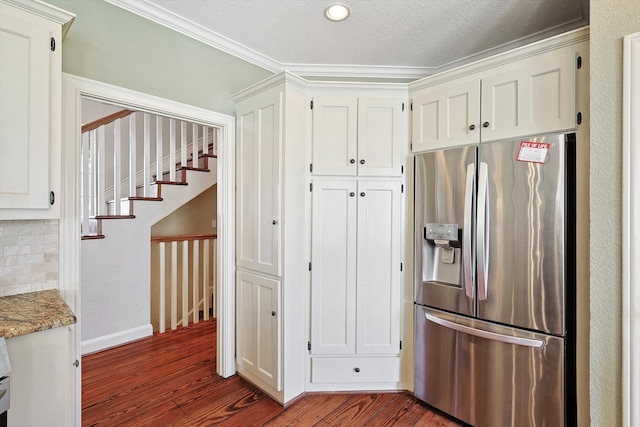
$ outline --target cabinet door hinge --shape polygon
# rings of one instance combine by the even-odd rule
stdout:
[[[311,345],[310,341],[308,341],[307,346],[308,351],[311,351]]]
[[[401,165],[401,174],[404,174],[404,165]]]
[[[312,192],[313,188],[313,183],[310,183],[310,192]]]
[[[578,112],[577,115],[577,123],[579,126],[582,122],[582,116],[581,112]]]
[[[402,103],[402,109],[403,113],[405,109],[405,105],[403,101]]]
[[[56,47],[56,42],[54,37],[51,37],[50,40],[50,49],[53,53],[55,51]]]
[[[313,172],[313,166],[311,162],[310,167],[310,172]]]
[[[308,264],[308,270],[311,271],[312,269],[312,264],[310,261]]]
[[[410,111],[413,111],[413,104],[411,101],[410,106]]]
[[[401,187],[401,193],[404,193],[404,184],[402,184]]]
[[[402,350],[402,340],[400,340],[400,342],[399,349]]]
[[[55,193],[52,191],[50,191],[49,197],[49,201],[50,205],[54,205],[55,203]]]
[[[400,270],[402,273],[403,269],[403,264],[401,261],[400,266]]]
[[[583,57],[579,56],[577,58],[577,69],[581,69],[582,67],[582,58]]]
[[[313,100],[311,100],[310,103],[310,109],[313,109]]]
[[[413,150],[412,146],[412,142],[410,142],[410,150]]]

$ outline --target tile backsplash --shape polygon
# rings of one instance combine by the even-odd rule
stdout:
[[[6,296],[24,293],[58,288],[58,226],[58,220],[16,220],[14,221],[0,221],[0,296]]]

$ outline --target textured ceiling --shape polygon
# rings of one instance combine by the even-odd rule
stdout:
[[[273,71],[287,69],[305,75],[334,75],[416,77],[431,74],[527,43],[587,25],[588,21],[588,0],[346,0],[340,2],[348,6],[352,14],[346,21],[335,23],[324,18],[323,11],[332,0],[105,0],[173,28]]]

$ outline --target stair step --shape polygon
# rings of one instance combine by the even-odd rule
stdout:
[[[108,219],[134,219],[135,217],[135,215],[99,215],[94,218],[101,220]]]
[[[81,240],[91,240],[104,239],[105,237],[105,235],[101,234],[97,235],[83,235],[81,236]]]

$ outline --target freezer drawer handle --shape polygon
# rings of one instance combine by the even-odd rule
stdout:
[[[425,314],[426,319],[441,326],[467,334],[483,338],[506,343],[530,347],[539,348],[543,347],[544,343],[542,340],[533,339],[510,336],[477,329],[446,320],[428,313]]]

